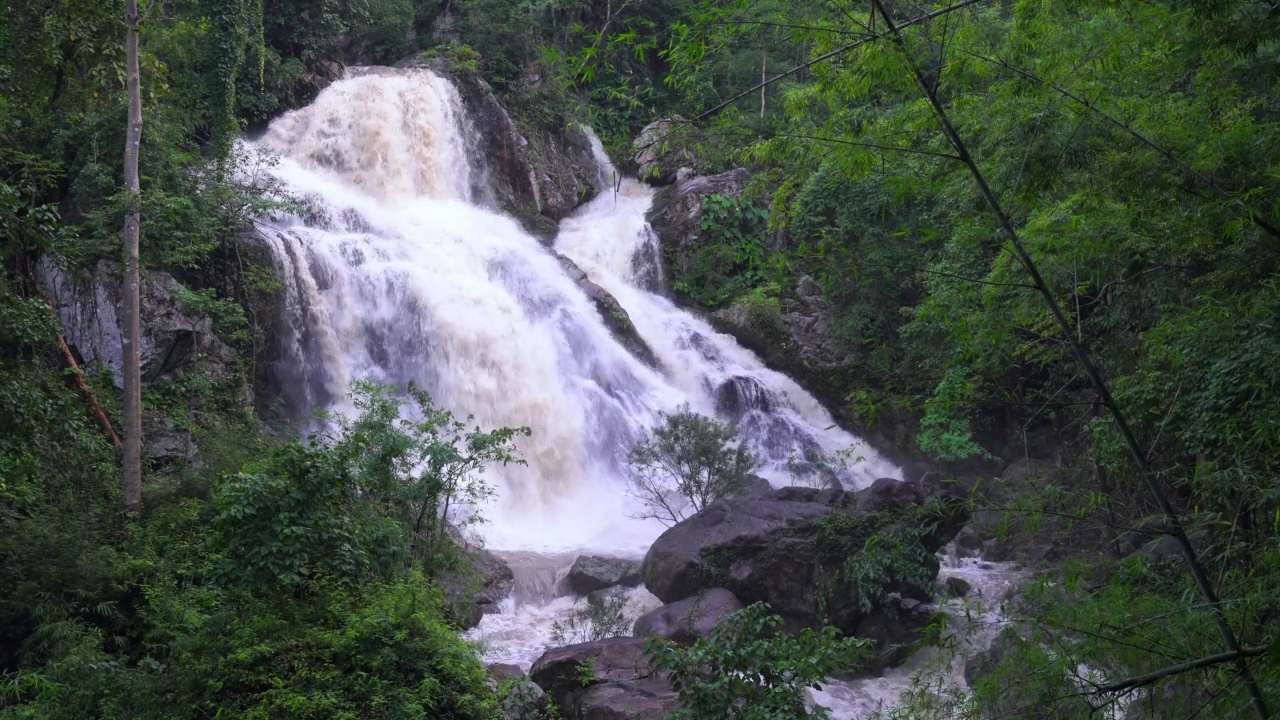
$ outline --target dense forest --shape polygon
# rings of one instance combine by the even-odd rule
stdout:
[[[514,441],[538,427],[470,429],[421,393],[405,399],[373,384],[357,386],[357,414],[310,438],[280,409],[261,368],[272,334],[274,268],[250,233],[255,218],[273,209],[240,137],[311,101],[349,65],[391,65],[410,57],[485,81],[522,131],[591,125],[618,166],[633,173],[641,131],[664,118],[658,160],[706,176],[747,168],[745,188],[707,199],[697,245],[667,249],[674,299],[721,324],[820,397],[839,419],[908,469],[965,497],[983,541],[1035,570],[1006,610],[1011,629],[968,690],[924,676],[891,715],[906,718],[1264,718],[1280,707],[1280,172],[1280,5],[1270,0],[858,0],[798,4],[756,0],[141,0],[138,24],[141,114],[140,193],[126,189],[126,0],[10,0],[0,24],[0,718],[498,718],[511,711],[458,630],[472,576],[456,533],[435,521],[443,504],[489,493],[471,474],[489,465],[521,462]],[[181,452],[144,454],[142,512],[127,509],[117,431],[127,424],[122,386],[69,349],[43,280],[123,267],[122,227],[134,212],[141,220],[140,266],[172,276],[182,312],[207,319],[227,353],[181,372],[142,371],[142,432],[183,438]],[[749,615],[759,636],[740,646],[815,682],[847,659],[835,631],[769,644],[769,620]],[[754,708],[705,692],[684,717],[797,717],[792,701]],[[819,308],[825,324],[819,351],[797,346],[796,307]],[[711,683],[696,667],[683,682]]]

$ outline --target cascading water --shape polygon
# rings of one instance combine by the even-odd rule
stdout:
[[[593,305],[546,248],[510,220],[472,201],[476,182],[468,154],[469,124],[457,93],[446,80],[425,70],[365,69],[325,90],[312,105],[276,120],[258,144],[281,157],[272,173],[308,210],[280,217],[262,232],[273,246],[288,288],[286,390],[300,407],[343,407],[350,381],[363,377],[404,388],[411,382],[458,415],[473,415],[481,427],[529,426],[534,434],[520,446],[527,465],[493,472],[499,498],[483,531],[490,546],[502,549],[587,549],[640,553],[661,528],[628,518],[635,510],[627,496],[622,465],[628,449],[662,412],[684,404],[712,415],[728,394],[736,398],[731,416],[766,463],[761,474],[782,482],[789,458],[811,449],[827,453],[855,446],[862,459],[844,474],[853,486],[900,472],[840,429],[813,398],[722,334],[639,285],[637,263],[653,240],[644,221],[650,192],[628,179],[617,196],[606,192],[565,223],[558,247],[619,300],[660,361],[656,370],[635,359],[610,333]]]
[[[277,371],[288,405],[302,411],[324,408],[347,412],[350,381],[365,378],[403,388],[411,384],[428,391],[437,403],[483,427],[528,426],[534,431],[519,447],[527,464],[490,471],[498,496],[481,531],[489,548],[503,550],[517,573],[517,591],[502,615],[488,615],[472,636],[488,643],[487,659],[529,663],[549,645],[548,628],[571,609],[571,600],[555,597],[555,581],[579,550],[638,557],[663,528],[631,517],[637,509],[626,491],[624,462],[627,451],[661,413],[683,405],[733,421],[764,463],[760,473],[779,485],[791,481],[791,460],[808,452],[852,451],[855,462],[837,475],[850,488],[901,472],[854,437],[838,429],[818,402],[787,377],[769,370],[753,355],[662,296],[656,241],[644,218],[653,191],[626,178],[564,221],[555,247],[620,302],[658,360],[656,368],[637,360],[610,333],[594,306],[552,253],[510,219],[485,206],[487,181],[472,164],[477,142],[457,93],[448,81],[428,71],[364,68],[327,88],[311,106],[278,118],[256,144],[279,158],[269,171],[300,209],[278,215],[259,229],[275,253],[287,305],[281,320],[282,361]],[[633,613],[653,605],[657,599],[640,590],[629,601]],[[603,187],[613,187],[612,169],[596,142]]]

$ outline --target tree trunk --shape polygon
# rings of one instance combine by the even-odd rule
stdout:
[[[138,205],[140,201],[139,155],[142,130],[138,44],[139,17],[136,0],[126,0],[125,20],[126,28],[126,63],[128,106],[128,120],[124,159],[124,176],[128,205],[123,232],[124,279],[122,291],[122,363],[124,393],[123,406],[123,487],[126,510],[133,515],[140,514],[142,507],[141,450],[142,434],[141,423],[140,336],[140,272],[139,267],[140,213]]]
[[[760,103],[760,118],[763,120],[765,116],[766,102],[767,72],[767,61],[766,50],[762,45],[762,50],[761,55],[762,59],[761,70],[761,86],[760,90],[761,94]]]

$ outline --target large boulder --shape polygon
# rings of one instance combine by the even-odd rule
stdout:
[[[591,280],[583,270],[569,258],[557,252],[555,256],[568,276],[584,293],[597,309],[605,325],[614,337],[634,356],[652,367],[657,367],[656,356],[634,325],[629,315],[613,295]]]
[[[859,588],[842,570],[846,561],[858,553],[873,534],[889,534],[904,537],[913,529],[926,524],[959,528],[952,516],[963,513],[957,505],[943,501],[930,511],[918,504],[893,508],[887,499],[911,497],[911,489],[890,489],[882,482],[877,490],[863,494],[810,488],[781,488],[768,496],[722,499],[665,531],[652,545],[641,567],[647,589],[668,605],[721,586],[746,604],[765,601],[785,622],[784,628],[791,631],[830,624],[852,635],[867,616],[900,598],[929,598],[932,584],[911,582],[905,575],[893,574],[877,588]],[[935,531],[919,539],[914,558],[921,565],[910,576],[934,578],[939,567],[934,552],[951,538]],[[857,510],[858,501],[878,507],[873,511]]]
[[[595,555],[581,555],[576,558],[566,577],[567,588],[574,594],[584,596],[596,591],[614,586],[637,587],[641,581],[638,563],[632,560]]]
[[[634,155],[628,168],[641,180],[653,185],[668,185],[683,176],[692,176],[696,163],[696,158],[691,148],[701,137],[701,133],[691,124],[679,116],[658,120],[647,125],[633,142]]]
[[[703,199],[713,194],[736,198],[740,197],[751,177],[750,172],[743,168],[736,168],[727,172],[715,175],[695,177],[665,188],[656,195],[646,217],[657,236],[665,257],[671,258],[672,264],[666,275],[670,278],[679,278],[687,272],[692,250],[702,237]]]
[[[644,638],[611,638],[604,640],[579,644],[548,650],[534,663],[530,671],[530,678],[551,696],[566,718],[581,720],[658,720],[666,717],[679,708],[677,696],[663,676],[655,673],[643,648]]]
[[[445,595],[452,618],[463,630],[475,627],[485,614],[500,614],[500,603],[511,594],[514,588],[514,574],[509,564],[493,553],[482,548],[469,548],[464,550],[467,559],[461,571],[449,573],[438,579],[438,583]]]
[[[656,609],[639,617],[634,626],[634,634],[639,637],[657,636],[680,643],[691,643],[708,636],[719,625],[723,618],[743,608],[743,603],[729,591],[722,588],[713,589]]]

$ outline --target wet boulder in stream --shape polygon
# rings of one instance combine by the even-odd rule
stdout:
[[[576,558],[566,578],[567,587],[575,595],[584,596],[613,586],[634,587],[639,585],[641,581],[638,563],[632,560],[595,555],[583,555]]]
[[[864,620],[879,610],[893,613],[900,598],[928,599],[939,567],[934,554],[958,528],[959,504],[944,502],[924,506],[925,491],[896,480],[883,480],[861,492],[795,487],[781,488],[766,496],[723,499],[665,531],[649,549],[641,569],[647,589],[668,605],[718,587],[728,590],[746,605],[765,601],[784,621],[784,629],[792,632],[831,624],[847,634],[857,634]],[[873,562],[889,579],[876,587],[859,587],[846,570],[847,560]],[[894,539],[881,547],[904,547],[887,556],[864,555],[866,541],[877,535]]]
[[[711,634],[725,617],[744,608],[743,604],[730,592],[722,588],[715,588],[685,599],[658,608],[643,615],[635,622],[633,634],[640,637],[657,636],[680,643],[692,643]]]
[[[620,638],[578,644],[548,650],[531,667],[530,678],[549,694],[566,718],[581,720],[658,720],[666,717],[679,708],[678,698],[665,677],[655,672],[643,650],[644,638]]]

